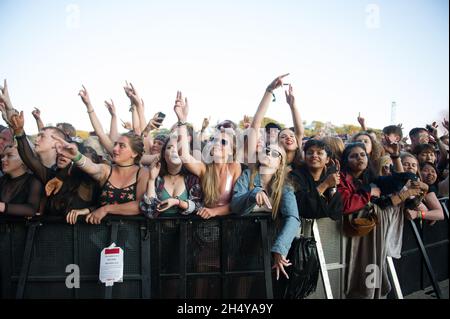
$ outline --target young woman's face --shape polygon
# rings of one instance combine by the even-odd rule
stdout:
[[[436,181],[437,179],[437,175],[436,171],[433,167],[429,165],[425,165],[421,170],[421,175],[424,182],[429,185],[433,185]]]
[[[281,147],[275,144],[276,145],[270,145],[266,147],[263,148],[261,152],[258,153],[258,158],[260,163],[262,167],[270,168],[276,170],[280,165],[283,154]]]
[[[305,161],[308,168],[311,169],[317,170],[318,169],[322,169],[326,167],[330,160],[325,150],[316,146],[311,146],[305,153]]]
[[[402,164],[405,171],[408,172],[415,174],[417,174],[418,170],[418,160],[410,156],[408,156],[402,159]]]
[[[350,152],[347,159],[349,168],[353,173],[360,173],[364,171],[368,166],[368,160],[366,152],[363,148],[359,147],[354,147]]]
[[[295,135],[295,134],[292,130],[288,129],[285,129],[280,132],[279,137],[279,142],[280,144],[286,152],[295,151],[298,147],[297,141]]]
[[[133,151],[130,145],[128,138],[124,136],[120,136],[116,142],[115,142],[113,150],[113,161],[117,164],[125,164],[130,162],[130,160],[134,160],[134,159],[138,154]]]
[[[19,169],[24,168],[24,164],[21,159],[19,155],[16,147],[6,147],[1,158],[2,169],[5,174],[10,174],[18,170]]]
[[[165,159],[167,163],[170,163],[174,165],[178,165],[182,164],[182,162],[179,156],[177,147],[177,143],[176,139],[171,139],[168,143],[165,150]]]
[[[389,158],[386,162],[381,168],[381,176],[389,176],[393,173],[391,171],[391,167],[393,164],[392,159]]]
[[[365,135],[359,135],[355,140],[355,142],[359,142],[364,144],[366,148],[367,154],[369,154],[370,155],[372,151],[372,142],[369,136]]]
[[[221,132],[212,137],[210,141],[211,145],[211,154],[213,157],[215,163],[227,163],[228,157],[232,155],[233,151],[232,140],[228,134]]]
[[[426,162],[434,164],[436,160],[436,156],[434,151],[429,150],[425,150],[417,155],[417,156],[419,163],[426,163]]]
[[[164,142],[160,140],[154,140],[153,144],[150,150],[150,154],[153,155],[162,153],[161,152],[161,150],[164,145]]]

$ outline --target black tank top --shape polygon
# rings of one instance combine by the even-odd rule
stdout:
[[[113,204],[122,204],[127,203],[132,201],[136,201],[137,197],[136,195],[137,187],[137,183],[140,167],[136,174],[136,181],[132,184],[123,188],[117,188],[109,182],[112,172],[112,165],[111,168],[110,173],[106,182],[103,186],[101,192],[100,198],[100,202],[101,206]]]

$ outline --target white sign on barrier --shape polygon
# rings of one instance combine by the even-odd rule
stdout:
[[[115,243],[113,243],[108,247],[103,249],[101,253],[100,267],[99,278],[102,283],[105,283],[106,286],[113,286],[115,282],[123,282],[123,270],[124,266],[123,259],[123,251],[120,247],[116,247]]]

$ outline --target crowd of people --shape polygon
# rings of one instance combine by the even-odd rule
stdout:
[[[204,120],[201,131],[195,132],[189,121],[189,102],[181,92],[177,92],[173,109],[179,121],[171,126],[169,134],[155,134],[161,127],[166,114],[158,112],[147,123],[144,102],[130,82],[123,89],[130,100],[132,120],[126,133],[119,133],[116,109],[112,100],[104,102],[111,115],[110,130],[105,132],[84,85],[79,93],[95,133],[86,140],[79,138],[74,127],[68,123],[60,123],[55,126],[44,126],[39,109],[33,111],[39,133],[33,140],[24,131],[25,118],[22,111],[15,109],[11,101],[6,79],[0,93],[0,108],[7,127],[1,126],[0,139],[1,168],[0,175],[0,215],[27,217],[42,214],[66,217],[68,224],[75,224],[82,217],[87,223],[100,224],[106,215],[142,215],[153,219],[162,216],[196,215],[204,219],[231,214],[245,215],[254,212],[268,212],[277,226],[277,234],[271,248],[276,278],[287,276],[286,269],[292,265],[287,256],[292,242],[299,232],[303,219],[329,218],[342,221],[354,232],[348,232],[346,294],[347,298],[382,298],[388,294],[390,287],[385,268],[386,256],[400,257],[402,233],[404,218],[420,220],[432,224],[445,218],[438,197],[448,196],[449,183],[448,164],[448,120],[441,123],[447,134],[438,137],[437,123],[409,131],[409,145],[400,125],[387,125],[380,136],[366,128],[365,120],[359,116],[361,131],[345,142],[336,136],[305,137],[301,116],[292,86],[283,82],[287,74],[276,78],[263,90],[263,96],[253,117],[244,116],[243,127],[230,120],[223,121],[208,131],[208,119]],[[287,129],[273,122],[262,127],[263,120],[277,89],[284,87],[294,126]],[[367,264],[377,264],[381,270],[380,286],[366,287]],[[376,226],[367,234],[359,234],[356,220],[376,215]],[[100,147],[92,147],[91,139],[98,141]]]

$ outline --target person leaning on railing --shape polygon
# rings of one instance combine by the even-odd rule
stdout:
[[[147,185],[147,190],[140,202],[140,209],[143,214],[150,218],[158,217],[161,213],[164,216],[188,215],[197,212],[203,205],[202,199],[203,195],[201,189],[199,178],[184,169],[178,153],[177,142],[177,136],[167,139],[160,152],[160,162],[151,168]]]
[[[401,204],[411,196],[420,195],[423,191],[420,184],[414,184],[408,189],[397,194],[393,194],[389,198],[389,203],[382,208],[373,202],[381,197],[382,191],[375,183],[375,173],[371,171],[368,154],[363,143],[351,143],[345,147],[341,161],[342,165],[341,180],[337,187],[342,198],[344,217],[344,229],[357,230],[351,232],[345,231],[348,236],[346,262],[348,268],[346,275],[345,293],[347,298],[377,299],[386,296],[391,288],[387,274],[386,257],[391,256],[396,258],[400,257],[403,227],[403,212]],[[370,274],[367,270],[369,265],[376,266],[378,271],[373,284],[367,285]],[[372,225],[368,232],[359,232],[369,224],[361,221],[371,221]]]
[[[246,169],[239,178],[233,190],[233,195],[231,203],[231,209],[234,214],[243,215],[253,212],[264,211],[271,212],[273,219],[281,224],[281,228],[276,237],[271,249],[273,255],[274,265],[277,281],[281,272],[284,276],[288,277],[284,268],[291,265],[290,261],[286,259],[288,253],[292,242],[298,231],[300,224],[294,193],[290,186],[285,185],[286,167],[286,153],[277,143],[266,147],[260,146],[257,152],[258,158],[258,162],[256,166],[251,169]]]
[[[98,188],[95,181],[88,175],[74,166],[71,160],[61,156],[57,156],[55,147],[56,143],[52,136],[57,136],[67,142],[68,139],[63,131],[55,127],[45,127],[40,130],[35,142],[34,152],[31,147],[24,130],[24,119],[23,112],[21,112],[11,117],[10,124],[14,132],[17,143],[17,149],[22,160],[25,164],[45,186],[45,199],[41,201],[42,213],[46,215],[59,216],[65,216],[73,210],[78,210],[82,209],[87,211],[96,209],[98,206],[96,202],[98,194]]]
[[[340,172],[339,160],[332,160],[332,153],[328,145],[319,140],[308,140],[304,146],[305,158],[304,163],[290,172],[289,177],[294,187],[295,191],[296,202],[300,216],[305,218],[316,219],[326,217],[336,220],[340,220],[342,216],[343,206],[341,196],[335,189],[340,182]]]
[[[121,215],[138,215],[140,212],[139,207],[139,203],[145,191],[145,186],[148,179],[148,170],[145,168],[140,168],[138,164],[143,152],[143,143],[141,138],[130,132],[121,135],[114,145],[113,150],[113,165],[99,164],[95,164],[88,158],[80,153],[75,145],[71,144],[56,136],[52,137],[58,142],[56,146],[58,155],[68,158],[74,162],[77,167],[92,176],[101,186],[101,193],[99,200],[101,206],[93,212],[79,211],[73,212],[68,216],[68,220],[75,222],[78,215],[87,215],[86,222],[94,224],[100,224],[102,219],[108,214]]]

